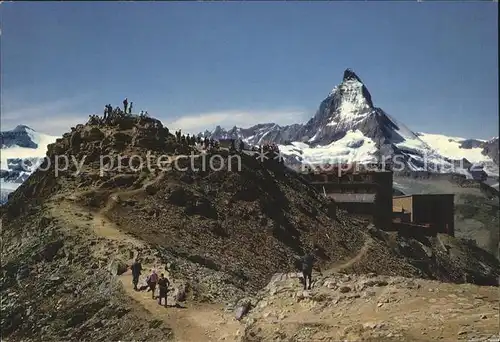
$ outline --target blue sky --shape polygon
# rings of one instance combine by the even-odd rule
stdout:
[[[341,79],[345,68],[353,68],[370,90],[374,103],[415,131],[479,138],[498,136],[498,67],[497,4],[492,2],[440,3],[394,2],[231,2],[144,3],[82,2],[1,3],[2,130],[23,123],[45,133],[60,134],[76,123],[85,121],[89,113],[101,113],[104,104],[111,103],[117,107],[126,95],[137,110],[144,109],[170,127],[194,131],[214,128],[216,124],[248,126],[260,122],[276,122],[283,124],[305,121],[313,115],[320,103]]]

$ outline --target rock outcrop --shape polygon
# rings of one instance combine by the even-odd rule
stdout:
[[[242,320],[245,327],[242,331],[242,341],[290,341],[372,341],[377,340],[394,341],[441,340],[454,340],[497,341],[500,337],[498,333],[498,299],[496,288],[467,285],[455,285],[409,278],[378,276],[373,274],[362,275],[333,274],[316,277],[312,291],[302,291],[299,274],[276,274],[267,286],[256,296],[250,299],[255,305]]]

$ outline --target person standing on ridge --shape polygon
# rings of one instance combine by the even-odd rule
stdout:
[[[167,307],[167,298],[168,288],[170,285],[170,283],[168,279],[166,278],[165,277],[163,273],[162,273],[159,280],[158,279],[159,293],[158,300],[158,304],[161,305],[162,298],[164,298],[164,306]]]
[[[124,108],[124,113],[127,113],[128,100],[126,97],[123,102]]]
[[[112,104],[108,104],[107,107],[107,117],[108,119],[112,116],[113,110],[112,106],[110,105]]]
[[[132,273],[132,282],[135,290],[138,291],[137,286],[142,269],[142,266],[139,260],[136,258],[134,262],[131,267]]]
[[[134,102],[130,102],[130,104],[128,112],[130,115],[132,113],[133,103]]]

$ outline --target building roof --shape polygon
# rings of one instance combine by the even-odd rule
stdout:
[[[375,199],[375,194],[370,194],[350,193],[329,193],[331,194],[327,194],[327,196],[337,202],[363,203],[373,203]]]
[[[444,194],[446,193],[436,194],[427,193],[425,194],[411,194],[405,195],[393,196],[394,199],[400,198],[417,197],[424,197],[437,196],[435,197],[444,196],[455,196],[455,194]]]

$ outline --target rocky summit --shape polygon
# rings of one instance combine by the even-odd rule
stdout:
[[[470,242],[442,235],[435,237],[417,237],[379,231],[362,219],[347,215],[315,191],[301,176],[275,160],[259,161],[247,152],[232,152],[223,148],[207,151],[178,140],[160,121],[146,116],[123,115],[104,119],[92,115],[87,123],[74,127],[48,147],[47,159],[9,198],[8,203],[2,208],[1,311],[1,330],[6,341],[114,340],[241,341],[295,340],[299,341],[348,339],[365,340],[386,337],[427,340],[427,336],[437,337],[438,323],[456,319],[454,325],[439,336],[453,341],[459,336],[485,337],[499,318],[492,311],[491,297],[500,272],[499,261]],[[133,291],[130,268],[134,258],[140,258],[143,268],[140,285],[144,285],[145,277],[153,268],[167,276],[172,284],[166,308],[158,305],[147,291]],[[313,274],[314,287],[305,294],[298,279],[275,275],[297,272],[297,257],[317,248],[322,275]],[[442,281],[435,286],[446,290],[421,298],[420,293],[408,290],[407,283],[384,277],[401,277]],[[433,298],[437,307],[444,297],[450,311],[439,316],[413,313]],[[391,319],[410,312],[425,329],[408,331],[403,322]],[[322,317],[336,311],[335,321],[323,321]],[[354,317],[355,308],[364,306],[363,316]],[[361,275],[371,273],[379,277],[372,281]],[[472,331],[477,317],[481,334]],[[347,75],[346,82],[358,82],[352,75]],[[371,311],[379,312],[378,316],[367,319]],[[484,286],[458,285],[454,283],[473,283]],[[396,305],[390,302],[394,297],[402,302]],[[462,312],[471,312],[467,318],[461,318]],[[450,294],[458,296],[451,304]],[[375,286],[375,295],[367,294]],[[276,283],[277,276],[286,283]],[[481,299],[471,297],[477,292]]]

